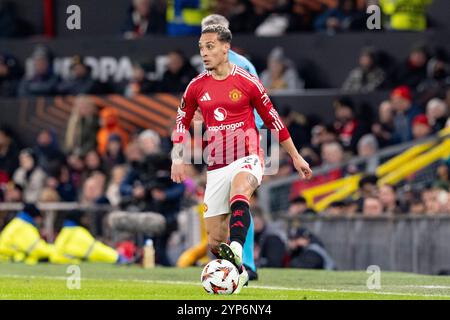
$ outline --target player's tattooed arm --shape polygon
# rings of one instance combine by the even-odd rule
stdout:
[[[179,143],[174,143],[171,153],[171,156],[172,162],[177,163],[181,163],[183,160],[183,144]]]
[[[171,175],[171,179],[176,183],[181,183],[185,180],[186,176],[185,171],[185,165],[183,162],[183,144],[179,143],[175,143],[171,153],[172,160]]]

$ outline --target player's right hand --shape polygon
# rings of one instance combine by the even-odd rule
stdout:
[[[181,183],[185,180],[186,176],[185,171],[185,165],[182,161],[178,160],[174,160],[172,163],[171,172],[171,179],[176,183]]]

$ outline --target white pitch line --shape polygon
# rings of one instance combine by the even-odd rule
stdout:
[[[298,288],[274,286],[264,286],[252,285],[248,288],[266,290],[302,291],[330,292],[341,293],[358,293],[365,294],[386,295],[390,295],[426,297],[437,297],[450,298],[450,295],[432,294],[423,294],[396,292],[364,290],[349,290],[329,289],[307,288]],[[91,278],[84,278],[84,280],[95,281],[106,281],[110,280],[122,282],[130,282],[149,283],[162,284],[185,285],[201,286],[201,284],[197,282],[182,281],[160,280],[130,279],[113,279]],[[41,278],[53,280],[67,280],[67,277],[59,276],[39,276],[31,275],[29,276],[25,275],[1,274],[0,277],[36,279]],[[401,286],[401,285],[397,287],[414,288],[438,289],[445,288],[450,288],[450,286],[417,286],[411,285]]]

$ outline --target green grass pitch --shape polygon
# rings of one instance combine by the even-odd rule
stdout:
[[[201,268],[197,267],[183,269],[158,267],[154,269],[144,269],[137,266],[121,266],[97,264],[80,264],[81,276],[80,289],[67,289],[68,279],[67,266],[44,264],[29,266],[21,264],[0,263],[0,299],[91,299],[116,299],[135,300],[139,299],[180,300],[214,299],[225,300],[235,299],[246,300],[256,300],[272,299],[279,300],[347,299],[450,299],[450,277],[440,276],[431,276],[393,272],[381,272],[381,289],[368,290],[366,283],[370,275],[364,271],[320,271],[289,269],[259,269],[259,281],[253,281],[238,295],[221,296],[208,295],[201,286],[200,279]]]

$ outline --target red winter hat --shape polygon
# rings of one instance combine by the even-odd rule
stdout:
[[[412,101],[412,96],[411,92],[410,87],[402,85],[404,86],[399,86],[394,89],[391,93],[391,98],[396,97],[401,97],[407,100]]]
[[[421,124],[430,127],[428,120],[425,114],[420,114],[415,117],[414,118],[412,124],[413,126],[417,124]]]

